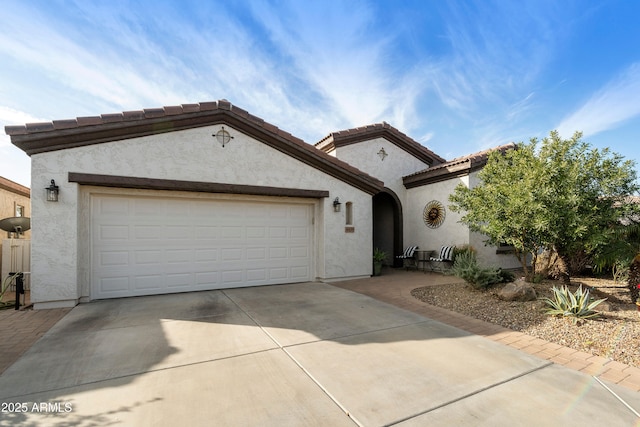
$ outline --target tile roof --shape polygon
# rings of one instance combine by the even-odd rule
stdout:
[[[150,135],[224,123],[265,143],[272,147],[373,195],[383,188],[383,183],[354,167],[329,155],[285,131],[255,116],[225,100],[147,109],[95,116],[41,123],[30,123],[19,126],[6,126],[5,131],[11,138],[12,143],[30,155]]]
[[[392,126],[385,122],[365,126],[349,129],[331,133],[315,144],[316,147],[326,152],[329,152],[340,146],[348,145],[381,137],[386,139],[391,142],[430,165],[436,165],[447,161],[416,141]]]
[[[411,188],[466,175],[484,166],[488,160],[489,156],[492,152],[498,151],[503,153],[508,150],[516,149],[517,145],[514,142],[496,147],[472,154],[456,158],[452,160],[429,168],[404,177],[403,182],[406,188]]]

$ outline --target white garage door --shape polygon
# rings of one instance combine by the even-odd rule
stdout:
[[[97,299],[285,283],[293,283],[311,280],[312,262],[312,205],[237,201],[117,196],[92,196],[91,204],[92,298]]]

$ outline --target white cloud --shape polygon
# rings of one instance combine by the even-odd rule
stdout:
[[[6,106],[0,105],[0,123],[3,123],[3,125],[19,125],[29,123],[43,122],[48,121],[45,119],[37,118],[26,112],[17,110]]]
[[[614,128],[627,120],[640,115],[640,63],[634,63],[610,81],[603,87],[592,95],[590,99],[582,106],[564,119],[556,128],[563,137],[571,137],[575,131],[582,131],[585,137]]]
[[[393,41],[391,36],[375,32],[373,22],[375,18],[374,10],[366,2],[354,2],[347,5],[338,2],[312,3],[290,2],[276,11],[264,3],[253,3],[255,17],[259,17],[274,44],[291,63],[301,80],[310,85],[310,90],[318,95],[318,99],[309,101],[309,105],[318,104],[325,109],[324,115],[336,125],[358,126],[390,119],[390,115],[402,122],[408,107],[412,106],[418,93],[396,90],[407,76],[392,73],[394,64],[390,64],[388,53],[392,48]]]

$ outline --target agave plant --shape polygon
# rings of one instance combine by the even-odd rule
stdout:
[[[546,313],[550,315],[558,315],[566,317],[572,317],[575,324],[580,319],[594,318],[600,315],[593,309],[607,299],[591,300],[589,290],[583,290],[582,286],[579,286],[575,293],[571,293],[569,289],[565,286],[559,289],[554,286],[552,289],[554,295],[552,299],[546,297],[541,299],[549,306]]]

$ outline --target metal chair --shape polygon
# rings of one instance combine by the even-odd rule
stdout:
[[[417,269],[417,265],[415,257],[415,251],[420,248],[417,246],[408,246],[404,251],[402,255],[396,256],[397,259],[401,259],[403,263],[403,266],[406,270],[410,267]]]
[[[443,272],[451,268],[452,264],[453,266],[454,250],[455,246],[442,246],[437,257],[430,257],[429,260],[432,272],[436,270],[436,266],[439,266],[438,271]]]

